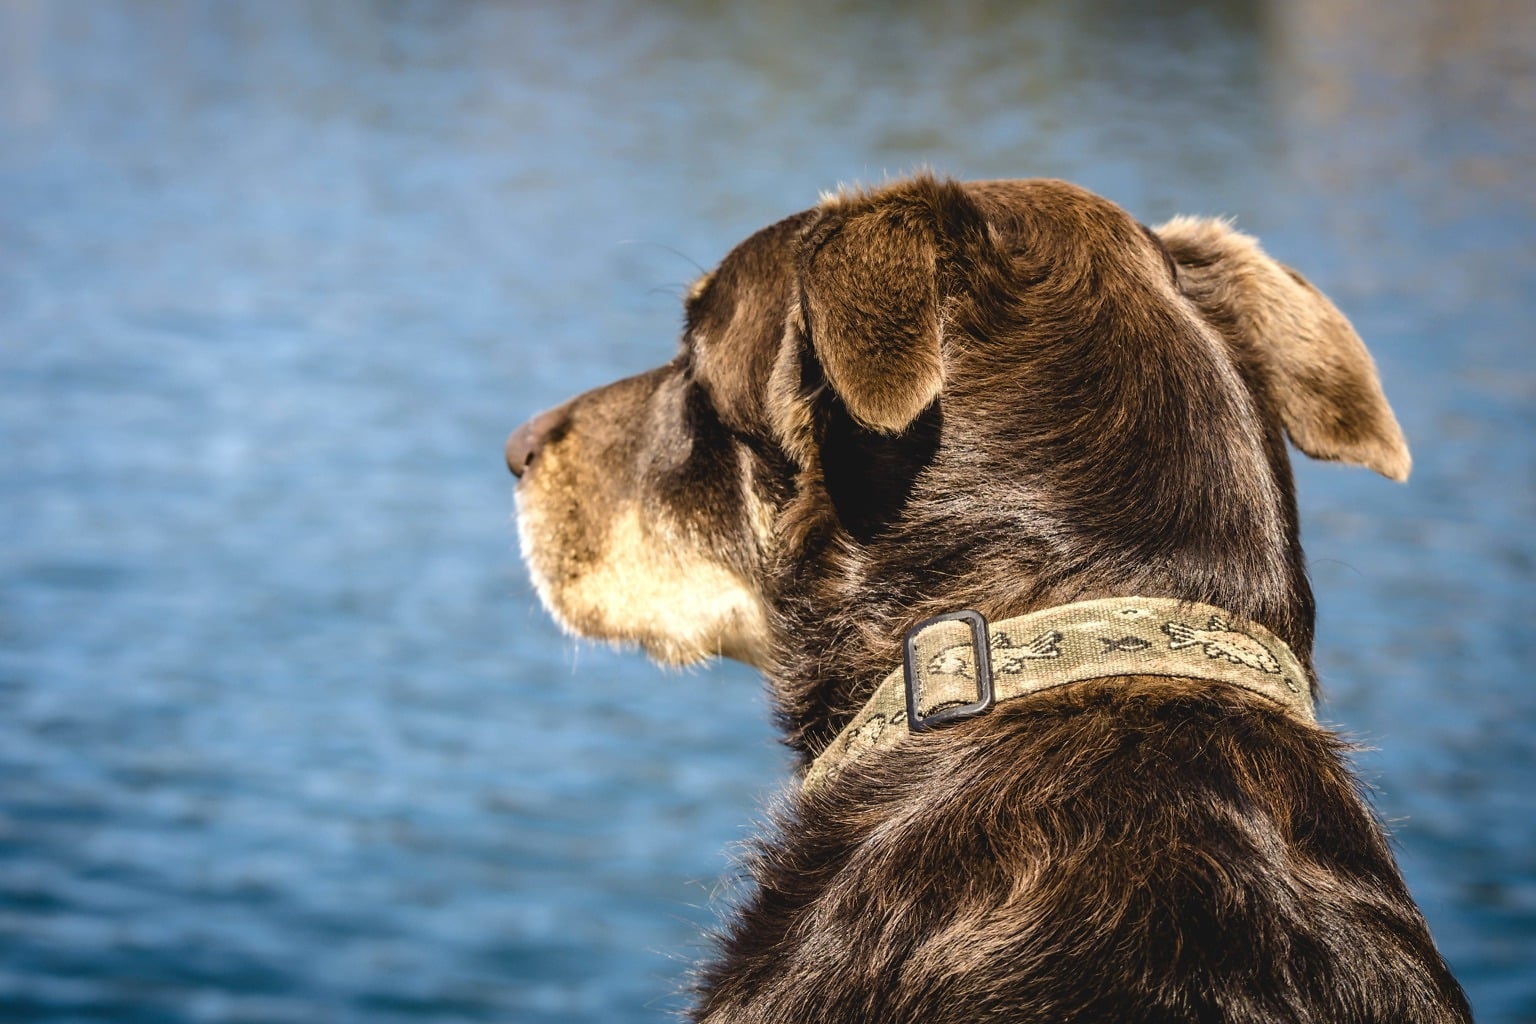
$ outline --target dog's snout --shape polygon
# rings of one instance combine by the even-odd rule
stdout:
[[[505,452],[508,468],[515,477],[521,478],[528,470],[539,450],[544,444],[557,420],[555,411],[547,411],[537,415],[513,431],[506,441]]]

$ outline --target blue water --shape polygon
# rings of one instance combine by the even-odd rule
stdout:
[[[1300,467],[1304,529],[1321,603],[1319,660],[1334,720],[1372,748],[1359,759],[1397,833],[1403,868],[1484,1022],[1536,1021],[1536,539],[1536,15],[1523,0],[1373,4],[1365,0],[1217,4],[719,5],[710,3],[188,2],[0,1],[0,859],[0,1019],[8,1021],[658,1021],[673,1010],[731,878],[730,854],[785,776],[758,681],[738,665],[678,674],[560,637],[537,607],[516,557],[501,440],[524,417],[577,391],[669,357],[684,284],[752,229],[813,202],[820,190],[926,164],[961,177],[1061,175],[1102,191],[1152,223],[1175,212],[1230,214],[1333,296],[1368,340],[1417,457],[1407,488],[1336,466]]]

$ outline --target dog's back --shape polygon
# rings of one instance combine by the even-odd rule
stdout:
[[[1298,1022],[1466,1020],[1467,1009],[1399,875],[1386,842],[1357,795],[1338,740],[1226,687],[1144,679],[1087,684],[1000,707],[967,728],[914,738],[795,802],[748,859],[755,888],[706,980],[699,1020],[784,1021]]]

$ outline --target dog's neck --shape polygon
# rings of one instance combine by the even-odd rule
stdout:
[[[894,746],[911,734],[989,712],[995,704],[1053,688],[1096,679],[1120,679],[1129,684],[1148,677],[1214,681],[1241,688],[1305,722],[1314,722],[1311,673],[1284,642],[1258,624],[1233,622],[1231,614],[1208,605],[1160,598],[1130,597],[1071,603],[991,624],[973,610],[949,614],[921,623],[907,634],[903,667],[887,676],[864,706],[811,764],[804,779],[807,789],[824,784],[852,763],[874,751]]]
[[[1263,626],[1296,659],[1309,686],[1315,677],[1310,664],[1314,599],[1298,558],[1293,586],[1283,599],[1258,604],[1171,586],[1161,579],[1121,581],[1076,579],[1054,585],[1014,576],[1022,582],[1009,601],[999,602],[993,594],[996,576],[980,571],[944,575],[952,581],[942,605],[932,600],[909,605],[882,598],[860,582],[871,569],[867,564],[850,568],[843,585],[835,588],[816,587],[780,597],[776,605],[776,635],[793,638],[797,643],[776,646],[767,673],[778,703],[778,716],[788,744],[808,760],[829,746],[902,658],[901,638],[917,622],[959,608],[975,608],[994,623],[1085,601],[1140,596],[1166,602],[1219,607],[1226,619]]]
[[[887,439],[864,432],[849,442],[829,398],[822,455],[837,462],[806,465],[782,517],[770,595],[777,644],[770,669],[790,743],[806,755],[822,750],[876,687],[899,652],[900,638],[916,621],[967,606],[998,620],[1081,600],[1136,595],[1204,602],[1265,627],[1308,663],[1314,610],[1299,543],[1293,483],[1278,416],[1266,409],[1263,373],[1240,360],[1235,368],[1204,333],[1165,336],[1149,329],[1107,348],[1090,332],[1032,344],[1022,369],[1018,346],[977,346],[967,380],[954,379],[937,424],[920,417],[908,435]],[[1023,377],[1047,400],[1023,402],[988,382]],[[897,458],[917,445],[925,461],[915,473]],[[891,493],[875,485],[895,475],[908,485]],[[874,508],[848,515],[863,495]],[[986,494],[957,508],[955,495]],[[1174,375],[1160,364],[1171,359],[1183,368]]]

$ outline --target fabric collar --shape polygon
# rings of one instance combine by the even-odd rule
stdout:
[[[872,751],[896,746],[912,732],[922,732],[953,720],[985,713],[993,704],[1081,681],[1118,676],[1152,676],[1219,681],[1265,696],[1304,722],[1315,722],[1308,671],[1287,645],[1258,623],[1236,622],[1228,612],[1205,604],[1162,598],[1128,597],[1077,602],[991,623],[974,611],[955,612],[918,623],[906,636],[904,666],[885,678],[871,698],[807,769],[803,785],[809,790]]]

